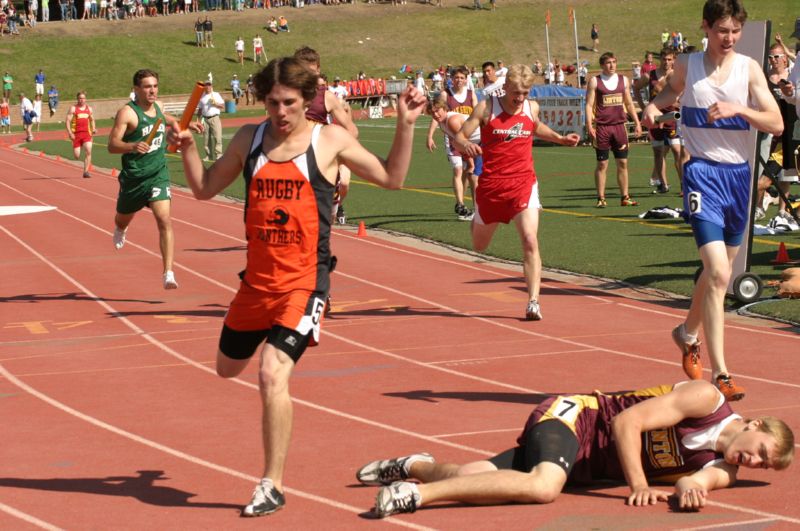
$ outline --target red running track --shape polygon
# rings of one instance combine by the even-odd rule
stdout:
[[[0,217],[0,280],[0,418],[2,422],[0,489],[0,529],[143,529],[226,529],[267,525],[288,529],[425,528],[448,529],[702,529],[721,527],[784,529],[800,525],[796,472],[741,471],[741,486],[712,494],[710,506],[700,513],[674,514],[665,506],[626,508],[624,485],[569,492],[547,506],[470,507],[445,505],[379,521],[366,518],[376,490],[355,485],[354,472],[369,460],[428,450],[442,461],[472,461],[511,447],[530,410],[548,393],[627,389],[682,379],[679,358],[668,334],[685,313],[664,301],[639,300],[628,293],[545,273],[542,322],[520,321],[526,297],[519,270],[373,233],[361,239],[350,229],[336,229],[331,240],[340,265],[333,277],[334,312],[324,323],[322,344],[306,353],[291,379],[296,421],[287,469],[287,508],[265,520],[237,517],[262,469],[259,402],[254,363],[237,381],[218,379],[213,366],[220,324],[245,261],[241,206],[224,201],[198,202],[179,189],[172,194],[178,291],[162,290],[156,226],[147,211],[133,221],[125,248],[116,252],[110,240],[117,183],[106,171],[82,180],[79,166],[4,147],[0,149],[0,205],[55,206],[51,211]],[[735,409],[746,417],[774,413],[800,429],[800,373],[797,369],[798,335],[765,322],[730,318],[727,326],[728,362],[750,393]]]

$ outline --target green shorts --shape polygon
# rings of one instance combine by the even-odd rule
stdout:
[[[134,213],[149,205],[149,203],[171,199],[169,174],[166,166],[153,176],[141,179],[127,177],[124,169],[119,176],[120,188],[116,207],[116,211],[121,214],[127,214]]]

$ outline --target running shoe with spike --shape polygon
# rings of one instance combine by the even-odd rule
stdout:
[[[530,300],[527,304],[526,308],[525,317],[526,321],[538,321],[542,319],[542,314],[541,309],[539,303],[535,300]]]
[[[271,514],[283,508],[286,502],[284,495],[275,488],[273,481],[269,478],[262,478],[258,485],[256,486],[250,503],[244,507],[241,513],[242,517],[257,517]]]
[[[731,402],[741,400],[745,395],[745,390],[736,384],[731,375],[722,373],[715,378],[714,383],[720,391],[725,396],[726,400]]]
[[[682,324],[672,330],[672,337],[675,343],[682,352],[682,366],[685,373],[690,379],[694,380],[701,379],[703,369],[700,357],[700,341],[688,342],[684,339],[684,325]]]
[[[383,518],[394,514],[403,513],[411,513],[415,512],[421,500],[418,488],[416,484],[407,482],[395,482],[388,486],[382,487],[378,492],[375,503],[374,512],[378,517]]]
[[[432,455],[425,453],[418,453],[392,459],[373,461],[364,466],[358,471],[356,476],[359,482],[366,485],[389,485],[395,482],[408,479],[411,465],[416,462],[421,461],[429,463],[434,463],[435,461]]]

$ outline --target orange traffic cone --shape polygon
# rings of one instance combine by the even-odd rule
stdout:
[[[117,173],[116,168],[112,168],[111,173],[111,177],[115,177]]]
[[[780,242],[778,251],[776,257],[770,263],[777,264],[785,264],[791,262],[784,242]]]
[[[367,236],[365,223],[361,220],[359,223],[357,235],[359,237],[365,237]]]
[[[28,154],[29,152],[28,148],[26,147],[24,148],[23,149],[23,153]]]
[[[56,155],[55,160],[60,162],[61,160],[61,159],[60,155]]]
[[[45,157],[45,153],[41,151],[39,153],[39,157]]]

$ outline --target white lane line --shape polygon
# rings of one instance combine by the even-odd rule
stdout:
[[[230,476],[256,483],[261,479],[222,465],[217,464],[156,442],[83,413],[41,392],[18,379],[0,364],[0,375],[14,385],[47,404],[92,425],[143,445],[186,461]],[[362,508],[357,507],[288,487],[285,487],[285,491],[290,494],[352,513],[359,515],[365,512]],[[397,520],[387,520],[394,524],[415,529],[429,529],[424,527]]]
[[[63,531],[63,529],[14,508],[0,502],[0,510],[10,515],[35,526],[50,531]]]

